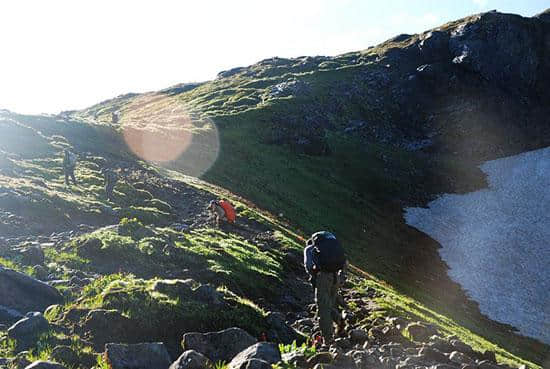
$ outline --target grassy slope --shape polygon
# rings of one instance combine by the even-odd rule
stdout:
[[[401,214],[403,205],[424,203],[436,193],[471,190],[484,184],[484,179],[474,163],[467,163],[443,156],[432,157],[404,150],[389,144],[363,144],[338,129],[354,119],[373,120],[380,130],[392,125],[391,115],[383,114],[395,108],[387,100],[381,108],[373,96],[383,98],[386,90],[372,91],[368,85],[356,79],[357,74],[377,71],[380,67],[372,60],[393,48],[406,47],[411,41],[390,42],[364,52],[348,53],[332,60],[311,65],[295,60],[278,59],[247,67],[247,72],[212,81],[178,95],[152,94],[148,99],[140,100],[140,110],[159,111],[158,105],[167,100],[172,104],[176,101],[191,115],[214,121],[219,128],[221,150],[215,165],[203,176],[206,180],[229,189],[276,214],[282,213],[286,219],[306,233],[323,228],[335,231],[344,241],[354,263],[375,276],[390,283],[400,291],[421,301],[432,309],[453,317],[457,322],[521,356],[541,363],[548,348],[536,341],[514,335],[508,326],[496,324],[480,315],[475,303],[467,300],[462,290],[446,278],[446,268],[437,255],[438,244],[406,226]],[[333,151],[331,156],[313,157],[297,153],[287,147],[264,144],[275,123],[292,115],[307,117],[308,108],[338,103],[341,114],[331,115],[329,125],[337,129],[328,133],[328,142]],[[132,107],[136,100],[130,99],[92,108],[98,119],[108,122],[110,110],[122,111],[122,126],[135,118]],[[271,95],[274,85],[294,79],[308,83],[309,93],[286,96]],[[364,99],[350,101],[329,95],[341,83],[364,89]],[[81,114],[89,116],[90,111]]]
[[[274,230],[281,249],[268,253],[258,253],[255,245],[238,236],[206,227],[185,234],[162,226],[147,227],[148,237],[131,238],[145,226],[135,222],[121,221],[121,226],[132,229],[127,234],[110,230],[86,234],[46,253],[48,269],[72,268],[104,275],[82,291],[74,291],[67,285],[58,286],[67,297],[66,304],[48,316],[50,320],[63,324],[63,316],[76,309],[116,308],[130,318],[149,313],[152,320],[171,314],[174,321],[195,321],[196,326],[176,329],[215,329],[237,324],[257,333],[262,328],[264,311],[255,304],[254,300],[265,296],[287,276],[283,255],[285,250],[299,250],[301,237],[284,223],[287,218],[307,233],[321,226],[335,230],[344,238],[354,261],[384,280],[399,282],[391,269],[392,250],[382,247],[382,236],[392,243],[396,236],[388,235],[383,207],[395,194],[413,190],[414,176],[410,175],[410,182],[396,179],[385,171],[381,154],[390,155],[389,161],[402,166],[391,166],[391,170],[407,170],[415,159],[385,146],[362,148],[343,137],[334,134],[330,139],[335,152],[333,156],[313,158],[289,152],[286,148],[262,144],[258,138],[256,125],[251,116],[216,117],[225,128],[220,130],[222,149],[219,160],[206,177],[251,198],[275,212],[284,211],[284,217],[276,219],[223,189],[173,172],[158,170],[196,188],[232,198],[242,218],[254,219]],[[134,181],[124,180],[117,185],[115,203],[109,203],[104,197],[98,170],[105,156],[120,157],[133,161],[124,151],[113,152],[109,150],[82,158],[76,175],[82,183],[69,189],[63,185],[60,157],[62,148],[71,145],[92,145],[109,139],[114,132],[87,141],[74,138],[75,132],[67,129],[66,122],[44,121],[30,117],[20,117],[28,126],[22,137],[37,136],[36,128],[49,126],[40,140],[33,138],[30,142],[45,149],[21,151],[23,146],[11,147],[9,141],[2,141],[6,161],[2,166],[13,171],[0,174],[5,189],[24,192],[28,196],[43,200],[56,199],[55,206],[48,202],[43,207],[49,211],[59,209],[60,217],[72,221],[89,216],[92,221],[103,216],[100,210],[107,206],[134,206],[128,216],[134,216],[151,223],[162,224],[172,219],[170,208]],[[170,297],[152,292],[151,288],[157,278],[163,278],[179,271],[184,264],[192,270],[207,271],[195,276],[201,282],[214,282],[234,309],[222,320],[212,320],[206,315]],[[373,279],[365,283],[386,293],[379,303],[390,317],[397,313],[437,322],[446,333],[458,335],[476,348],[495,350],[501,360],[514,363],[526,363],[462,327],[460,322],[450,320],[417,301],[408,298],[379,281]],[[66,341],[83,357],[92,353],[92,348],[82,344],[78,336],[68,336],[52,333],[44,337],[30,354],[30,358],[49,358],[53,346]],[[83,242],[91,239],[100,240],[102,251],[92,257],[80,249]],[[0,263],[33,274],[33,270],[20,264],[16,256],[8,260],[3,258]],[[165,253],[162,246],[169,242],[181,252],[177,258]],[[10,342],[3,339],[1,351],[8,357],[13,348]],[[353,228],[359,222],[366,225],[367,232]],[[146,202],[156,204],[159,208],[141,206]],[[33,206],[24,212],[32,215],[36,210]],[[38,185],[39,180],[47,182],[48,188]],[[329,202],[321,202],[319,198],[328,198]],[[224,244],[224,251],[216,246]]]

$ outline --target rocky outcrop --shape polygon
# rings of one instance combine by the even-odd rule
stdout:
[[[63,299],[60,293],[54,288],[38,280],[13,270],[5,268],[0,266],[0,301],[3,306],[12,309],[25,313],[29,311],[43,311],[47,307],[54,304],[61,303]]]
[[[171,361],[167,350],[163,343],[155,343],[125,344],[118,344],[110,343],[105,345],[105,357],[111,369],[167,369],[170,365]]]

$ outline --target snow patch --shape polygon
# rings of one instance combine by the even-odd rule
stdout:
[[[450,268],[449,275],[453,280],[461,284],[470,296],[479,303],[481,311],[493,319],[517,327],[522,334],[550,343],[550,147],[488,162],[479,167],[488,175],[488,188],[466,194],[446,194],[428,204],[428,208],[407,208],[405,218],[408,224],[429,235],[441,244],[440,255]]]

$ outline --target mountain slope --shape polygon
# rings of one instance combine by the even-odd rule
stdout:
[[[490,12],[455,21],[419,35],[400,35],[375,47],[334,57],[271,58],[253,65],[221,72],[216,80],[187,87],[184,92],[177,88],[143,95],[124,97],[78,112],[73,116],[110,123],[113,110],[120,114],[121,130],[147,125],[152,114],[161,121],[171,121],[175,105],[192,120],[215,122],[220,148],[196,145],[197,156],[219,150],[218,159],[202,178],[230,189],[291,221],[307,232],[322,228],[332,229],[344,240],[354,263],[436,308],[451,314],[473,329],[494,331],[493,322],[482,323],[476,307],[446,275],[446,267],[437,254],[437,243],[406,225],[402,215],[403,206],[424,204],[442,192],[466,192],[485,186],[484,177],[476,166],[482,161],[549,145],[548,102],[549,39],[548,11],[533,18]],[[194,160],[184,157],[165,165],[184,170]],[[522,345],[505,337],[502,342],[512,348]]]
[[[534,340],[513,334],[513,328],[490,321],[479,313],[476,305],[446,276],[446,265],[439,259],[437,242],[404,224],[403,206],[424,204],[441,192],[467,192],[485,185],[484,179],[477,167],[479,161],[549,145],[548,99],[548,13],[529,19],[507,14],[485,13],[451,23],[420,35],[401,35],[373,48],[334,57],[275,58],[221,73],[216,80],[199,84],[181,85],[158,92],[124,95],[79,112],[65,112],[56,117],[32,117],[3,112],[1,123],[2,232],[6,234],[8,249],[18,248],[28,235],[42,235],[74,229],[82,222],[89,226],[74,237],[65,238],[47,258],[75,270],[92,263],[91,273],[105,274],[105,278],[85,290],[75,290],[63,312],[77,311],[62,321],[81,320],[79,309],[112,308],[139,315],[140,307],[130,295],[133,290],[146,299],[153,286],[152,276],[163,278],[188,277],[177,273],[180,264],[170,262],[170,247],[158,255],[159,246],[171,243],[188,251],[178,257],[206,273],[187,272],[198,281],[227,285],[226,299],[252,316],[251,331],[262,325],[261,308],[291,309],[280,301],[264,301],[273,284],[298,279],[300,284],[287,289],[302,291],[303,282],[297,254],[300,240],[287,223],[306,234],[322,228],[334,231],[344,242],[352,263],[375,278],[376,288],[386,292],[385,309],[391,313],[410,314],[442,324],[446,333],[454,333],[478,348],[495,347],[475,334],[481,335],[514,354],[542,365],[549,348]],[[204,206],[221,189],[174,173],[170,170],[195,176],[233,192],[280,216],[267,218],[240,198],[239,214],[245,221],[245,234],[213,230],[205,223]],[[69,190],[62,185],[60,150],[69,146],[82,155],[77,175],[84,183]],[[104,165],[122,169],[115,204],[103,199],[99,169]],[[148,234],[143,243],[119,232],[122,226]],[[254,249],[274,239],[276,246],[265,258]],[[121,256],[113,266],[105,262],[104,248]],[[236,249],[228,253],[214,245],[228,241]],[[160,316],[169,301],[151,302]],[[498,348],[499,359],[521,360]],[[120,305],[119,297],[104,298],[120,291],[128,305]],[[149,257],[158,258],[159,270],[148,264]],[[260,277],[259,290],[246,282]],[[118,223],[118,230],[97,228]],[[130,272],[146,280],[142,281],[123,275]],[[121,275],[108,277],[118,271],[114,265],[122,265]],[[193,229],[190,235],[183,231],[188,225]],[[402,292],[421,302],[407,300]],[[259,265],[260,270],[251,270],[248,265]],[[390,283],[396,291],[376,281]],[[81,301],[72,307],[72,298]]]

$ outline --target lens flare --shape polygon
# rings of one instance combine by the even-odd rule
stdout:
[[[215,162],[219,153],[219,137],[217,127],[213,121],[188,112],[178,99],[172,96],[154,93],[156,94],[147,94],[137,99],[127,106],[122,113],[120,122],[124,139],[129,149],[141,159],[178,170],[187,175],[199,177],[207,171]]]

